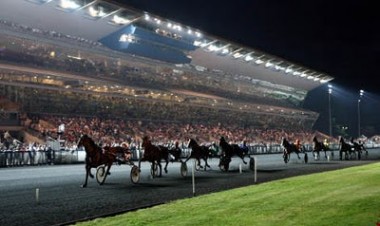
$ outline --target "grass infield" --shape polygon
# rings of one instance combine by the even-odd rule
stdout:
[[[272,226],[277,225],[281,226],[290,225],[346,226],[350,225],[357,226],[380,226],[380,163],[375,163],[362,166],[327,172],[289,178],[261,184],[175,201],[162,205],[154,207],[107,218],[101,218],[86,222],[76,223],[81,226],[86,225],[139,225],[143,226],[152,225],[213,225],[217,226],[228,225],[259,225]]]

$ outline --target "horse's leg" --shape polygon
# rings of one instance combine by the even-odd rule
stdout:
[[[241,158],[244,164],[248,164],[247,163],[244,159],[244,153],[242,153],[239,157]]]
[[[157,163],[157,164],[159,168],[160,172],[159,170],[159,177],[162,177],[162,166],[159,160]]]
[[[327,158],[327,152],[324,148],[325,158],[326,160]]]
[[[211,168],[207,161],[209,159],[206,157],[204,158],[205,164],[205,171],[207,167]]]
[[[83,188],[87,187],[88,177],[89,176],[91,167],[86,164],[85,169],[86,169],[86,173],[84,185],[83,183],[81,187]]]
[[[207,162],[207,158],[205,157],[201,158],[205,161],[205,164],[204,171],[208,170],[207,169],[208,166],[210,169],[210,167]]]
[[[196,164],[200,167],[198,168],[203,168],[203,166],[201,164],[201,160],[198,156],[197,160],[198,164]]]
[[[107,169],[106,170],[104,180],[99,184],[102,185],[103,185],[107,177],[107,175],[110,175],[110,170],[113,163],[114,162],[111,162],[106,165]]]
[[[168,172],[167,168],[168,166],[169,160],[167,159],[165,159],[166,163],[164,168],[166,175]]]

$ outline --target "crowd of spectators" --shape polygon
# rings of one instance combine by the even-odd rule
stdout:
[[[166,144],[178,141],[185,144],[189,138],[194,138],[201,143],[218,143],[221,136],[225,137],[231,142],[236,143],[240,143],[244,141],[251,145],[264,144],[279,144],[282,137],[286,137],[291,140],[297,139],[310,144],[314,135],[313,131],[270,129],[263,129],[250,126],[245,128],[235,125],[221,124],[223,123],[213,124],[166,122],[116,119],[108,119],[97,117],[84,117],[41,114],[43,115],[31,115],[35,120],[29,124],[29,128],[37,131],[42,138],[47,136],[56,137],[58,133],[58,129],[61,124],[65,125],[65,131],[61,138],[65,140],[70,144],[75,144],[80,135],[86,134],[93,138],[99,144],[111,145],[117,143],[119,144],[124,142],[141,141],[143,136],[149,136],[153,142]]]

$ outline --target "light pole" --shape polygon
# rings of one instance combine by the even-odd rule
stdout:
[[[328,96],[329,112],[329,134],[331,138],[332,136],[332,123],[331,108],[331,99],[332,89],[332,85],[330,84],[328,84]]]
[[[360,107],[361,97],[363,96],[364,92],[364,90],[360,90],[359,93],[358,104],[357,108],[358,106],[358,138],[360,138],[361,132],[361,122],[360,111]]]

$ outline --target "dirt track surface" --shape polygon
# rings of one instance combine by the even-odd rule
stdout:
[[[180,175],[179,163],[170,163],[168,167],[169,173],[160,178],[151,178],[148,164],[144,163],[142,167],[140,182],[134,185],[130,179],[130,167],[125,165],[118,166],[114,165],[105,184],[101,186],[97,184],[96,179],[89,179],[88,188],[80,188],[84,180],[84,164],[64,165],[4,168],[0,168],[0,225],[61,225],[70,224],[83,220],[124,212],[138,208],[164,203],[174,200],[193,196],[191,171],[192,167],[192,161],[187,163],[189,171],[185,178]],[[207,171],[195,171],[195,191],[197,195],[220,191],[294,176],[338,169],[371,163],[379,160],[378,155],[359,161],[355,160],[343,161],[334,160],[330,161],[324,159],[317,161],[310,159],[308,165],[299,160],[291,160],[286,166],[281,160],[281,155],[268,155],[266,156],[257,156],[257,182],[255,183],[254,173],[250,171],[247,165],[242,164],[242,174],[239,169],[240,160],[234,159],[232,163],[230,172],[221,172],[217,167],[217,159],[211,161],[212,169]],[[36,196],[38,192],[38,203]]]

